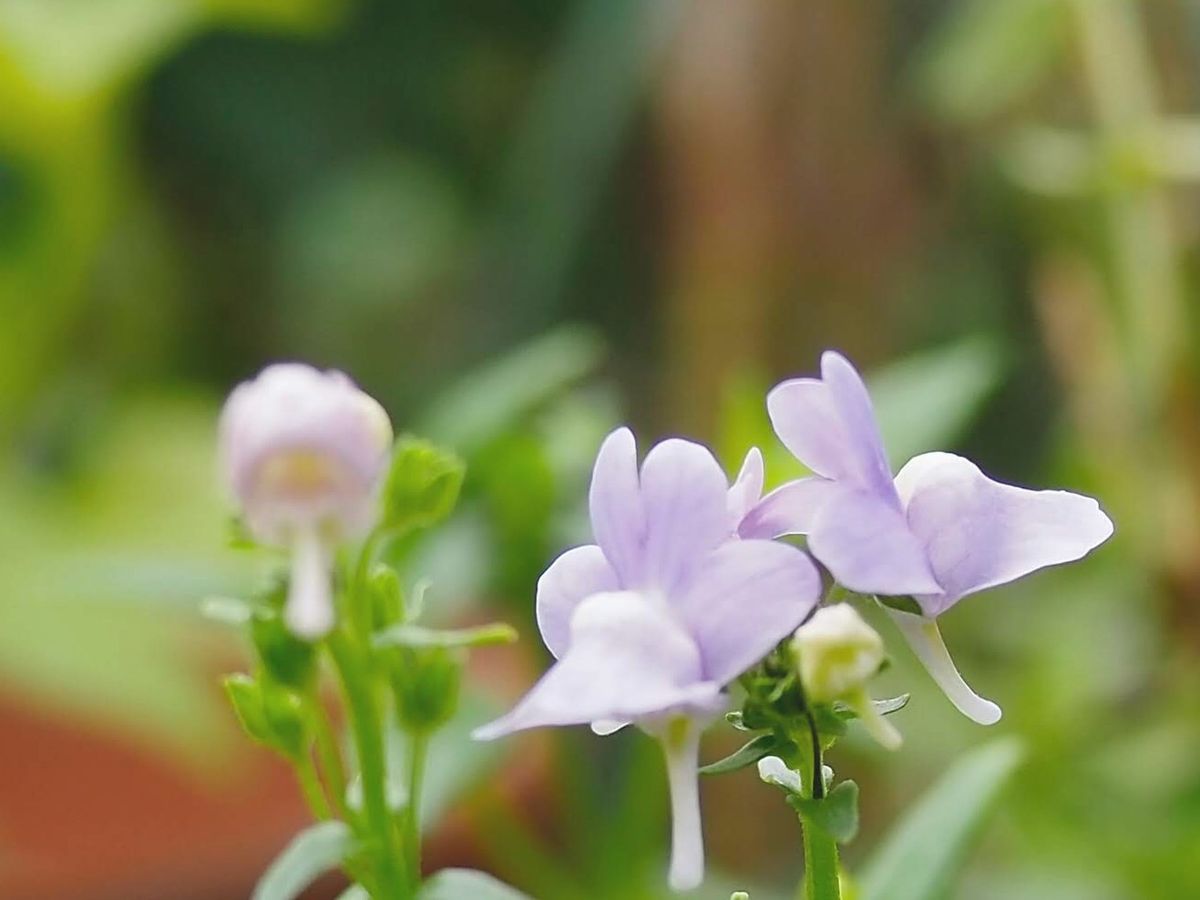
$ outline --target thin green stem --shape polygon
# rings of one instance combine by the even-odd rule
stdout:
[[[804,893],[805,900],[841,900],[840,888],[838,851],[835,839],[804,813],[800,813],[803,836],[805,860]],[[824,800],[825,788],[823,770],[823,754],[819,731],[812,715],[805,713],[811,742],[812,769],[808,787],[810,796],[813,800]]]
[[[425,734],[415,733],[410,736],[407,810],[405,818],[404,844],[407,857],[407,866],[410,882],[415,890],[421,883],[421,873],[422,839],[420,807],[428,750],[429,737]]]
[[[308,753],[293,761],[293,767],[305,800],[316,818],[320,820],[326,820],[331,818],[331,812],[313,762]]]
[[[325,707],[320,699],[318,690],[314,687],[309,694],[309,700],[313,710],[317,757],[326,782],[333,806],[340,818],[349,822],[351,815],[345,801],[347,786],[345,771],[337,738],[330,723]]]
[[[395,843],[392,816],[387,801],[386,762],[379,713],[370,682],[370,674],[363,663],[363,657],[348,634],[340,629],[330,636],[327,643],[340,677],[347,704],[347,711],[356,746],[363,801],[364,824],[376,854],[382,900],[411,896],[409,885],[398,868],[399,856]]]

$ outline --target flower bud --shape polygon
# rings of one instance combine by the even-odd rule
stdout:
[[[841,700],[855,712],[874,739],[889,749],[897,747],[901,740],[899,733],[876,711],[866,692],[865,685],[880,669],[885,659],[885,651],[882,639],[849,603],[841,603],[821,608],[803,625],[796,630],[792,642],[793,649],[797,656],[801,681],[807,700],[812,703],[829,703]]]
[[[247,530],[258,540],[292,549],[292,573],[284,620],[296,635],[313,640],[323,635],[334,625],[330,575],[334,548],[339,541],[364,535],[374,523],[376,490],[387,463],[392,436],[391,425],[383,408],[339,371],[322,372],[300,363],[270,365],[255,379],[239,385],[228,398],[220,420],[220,447],[223,476],[243,511]]]

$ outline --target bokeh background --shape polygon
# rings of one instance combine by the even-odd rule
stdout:
[[[478,652],[461,729],[434,744],[436,822],[428,864],[485,867],[545,900],[661,896],[667,824],[660,762],[646,738],[561,732],[472,747],[461,734],[525,688],[546,660],[532,623],[533,582],[550,557],[585,533],[582,504],[592,453],[614,423],[632,421],[644,441],[681,432],[706,440],[732,467],[751,443],[763,446],[774,482],[796,474],[765,423],[763,392],[780,377],[814,371],[821,348],[840,347],[868,371],[896,463],[925,448],[959,449],[999,478],[1096,494],[1118,523],[1117,537],[1083,564],[972,598],[943,622],[967,678],[1007,710],[990,731],[958,718],[886,626],[896,660],[882,687],[914,695],[896,720],[908,741],[891,756],[852,736],[832,761],[863,788],[863,832],[846,853],[852,870],[953,759],[1001,734],[1019,738],[1027,751],[947,897],[1106,900],[1200,897],[1200,415],[1196,312],[1200,161],[1200,5],[1189,0],[796,0],[580,0],[422,4],[385,0],[0,0],[0,895],[17,900],[240,898],[305,817],[287,772],[238,734],[217,677],[246,663],[236,636],[198,615],[201,597],[247,590],[260,562],[228,548],[228,513],[213,472],[214,419],[225,390],[269,361],[290,357],[343,368],[385,403],[398,426],[454,446],[471,465],[462,507],[446,528],[406,549],[406,578],[433,577],[430,606],[443,622],[504,618],[524,634],[517,648]],[[794,818],[751,771],[706,782],[704,800],[714,876],[702,897],[745,886],[757,899],[788,895],[802,865]],[[714,758],[737,742],[717,729],[705,753]]]

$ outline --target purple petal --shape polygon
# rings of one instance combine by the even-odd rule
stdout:
[[[845,465],[853,472],[857,484],[868,487],[881,496],[894,497],[891,472],[874,412],[866,387],[859,373],[847,359],[834,351],[826,351],[822,356],[821,365],[823,382],[827,385],[843,426],[848,453]]]
[[[659,443],[648,453],[641,470],[642,501],[646,519],[645,554],[643,558],[642,582],[635,585],[626,583],[626,587],[653,587],[669,593],[686,578],[696,563],[731,534],[727,506],[728,483],[722,468],[707,448],[684,440],[671,439]]]
[[[571,618],[579,604],[591,595],[620,590],[619,579],[600,546],[586,545],[568,550],[559,556],[541,576],[537,585],[536,614],[539,630],[547,647],[557,658],[566,650],[569,640]]]
[[[827,567],[839,583],[853,591],[869,594],[900,595],[939,593],[941,589],[933,574],[920,542],[910,530],[902,513],[893,508],[889,502],[869,493],[841,488],[823,504],[813,524],[808,541],[809,550]]]
[[[691,586],[674,606],[699,645],[705,679],[724,685],[766,655],[783,638],[800,624],[817,603],[822,586],[816,568],[803,552],[789,545],[767,541],[729,541],[710,555],[696,572]]]
[[[727,505],[733,524],[733,529],[735,532],[744,518],[761,497],[765,479],[764,464],[761,452],[757,447],[752,447],[747,453],[740,471],[727,495]]]
[[[640,492],[635,438],[629,428],[620,428],[610,434],[601,445],[594,468],[589,495],[589,508],[594,537],[626,586],[636,583],[640,578],[646,522]]]
[[[845,471],[844,459],[847,451],[841,422],[828,387],[818,379],[801,378],[783,382],[770,391],[767,397],[768,413],[778,437],[791,453],[815,473],[830,479],[838,479]]]
[[[743,538],[756,538],[771,539],[788,534],[806,534],[810,532],[818,512],[825,501],[837,493],[839,489],[836,482],[820,477],[810,477],[788,483],[773,491],[752,507],[742,520],[737,533]]]
[[[603,720],[636,720],[642,717],[697,708],[708,710],[720,702],[719,686],[701,678],[700,653],[693,640],[667,615],[636,591],[593,595],[579,605],[572,619],[569,648],[510,713],[475,731],[476,739],[487,740],[515,731],[539,726],[580,724]]]
[[[900,472],[895,482],[907,510],[909,526],[922,542],[942,590],[937,596],[920,598],[926,614],[937,615],[965,595],[1008,582],[1043,567],[1078,560],[1113,534],[1113,523],[1092,498],[1064,491],[1031,491],[988,479],[971,461],[949,453],[928,453],[915,457]]]

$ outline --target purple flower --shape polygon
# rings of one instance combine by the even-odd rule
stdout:
[[[888,609],[920,659],[960,712],[985,725],[1000,719],[1000,707],[976,695],[961,679],[941,640],[935,619],[965,596],[1013,580],[1041,568],[1079,559],[1112,535],[1113,525],[1092,498],[1064,491],[1032,491],[993,481],[967,459],[948,453],[925,453],[910,460],[893,480],[866,387],[854,367],[838,353],[826,352],[822,357],[822,379],[801,378],[780,383],[767,397],[769,414],[780,440],[816,474],[780,487],[749,512],[740,529],[762,535],[807,533],[809,549],[845,587],[858,593],[914,597],[922,616]]]
[[[537,618],[542,637],[557,661],[510,713],[475,732],[483,740],[538,726],[591,723],[599,733],[608,733],[632,721],[663,742],[673,805],[672,887],[683,890],[698,885],[704,871],[696,776],[700,730],[724,705],[723,687],[767,654],[805,618],[817,602],[821,584],[816,569],[803,551],[780,543],[736,538],[744,512],[759,498],[762,480],[761,456],[752,450],[732,490],[718,462],[706,448],[683,440],[671,439],[652,447],[639,472],[634,435],[622,427],[603,441],[596,462],[588,501],[595,543],[568,550],[556,559],[538,581]]]
[[[227,400],[219,421],[222,476],[241,507],[248,530],[259,540],[291,549],[292,571],[284,617],[289,629],[304,639],[317,639],[329,631],[335,622],[330,577],[336,543],[365,534],[374,523],[377,485],[386,470],[392,438],[391,423],[381,406],[339,371],[321,371],[302,363],[268,365],[255,379],[238,384]]]

